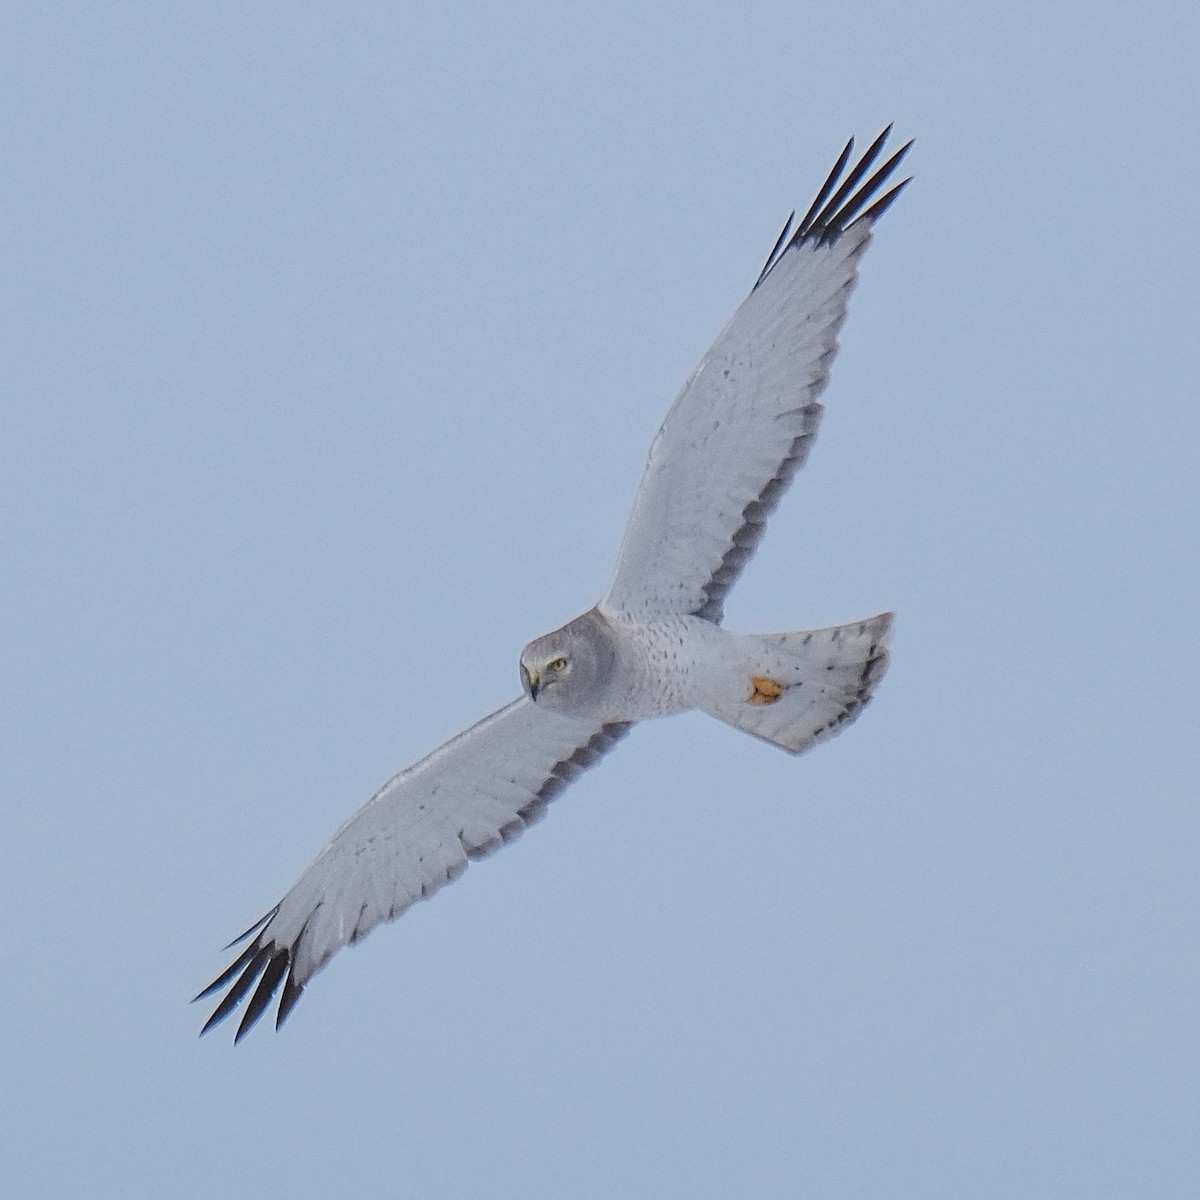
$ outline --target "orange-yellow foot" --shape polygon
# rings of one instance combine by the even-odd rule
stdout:
[[[787,689],[785,685],[772,678],[765,676],[752,676],[750,681],[752,689],[749,699],[749,703],[757,705],[768,705],[777,702]]]

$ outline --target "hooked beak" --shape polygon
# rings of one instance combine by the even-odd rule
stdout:
[[[523,664],[521,664],[521,676],[524,687],[531,700],[536,701],[539,691],[539,674],[535,671],[531,671]]]

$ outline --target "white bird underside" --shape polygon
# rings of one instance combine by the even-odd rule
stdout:
[[[694,706],[796,753],[837,732],[859,714],[885,667],[890,614],[830,630],[773,635],[732,635],[718,630],[725,597],[759,542],[768,517],[807,455],[823,411],[817,400],[826,385],[848,299],[873,225],[909,181],[885,189],[909,142],[869,175],[890,126],[842,179],[854,142],[849,142],[809,210],[794,230],[789,219],[752,291],[682,389],[652,444],[607,595],[588,620],[697,627],[696,644],[729,646],[729,660],[697,658],[708,692],[696,685]],[[342,827],[278,905],[233,943],[248,942],[235,961],[196,998],[228,988],[204,1027],[205,1033],[250,996],[234,1040],[246,1035],[282,986],[276,1020],[281,1026],[311,977],[340,949],[458,877],[469,863],[516,837],[576,775],[602,757],[631,727],[619,707],[581,714],[553,711],[525,696],[487,717],[392,779]]]

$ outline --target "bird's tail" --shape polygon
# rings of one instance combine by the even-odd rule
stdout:
[[[796,754],[836,734],[858,717],[888,665],[887,641],[894,617],[890,612],[856,622],[812,631],[737,636],[734,650],[737,666],[701,706],[706,712],[724,722]]]

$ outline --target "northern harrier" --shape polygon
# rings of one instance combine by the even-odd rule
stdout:
[[[890,183],[907,144],[870,174],[890,131],[889,126],[843,178],[854,144],[848,143],[803,220],[789,218],[751,292],[688,380],[653,441],[607,595],[592,610],[526,646],[519,663],[525,695],[479,722],[391,780],[344,825],[280,902],[232,944],[249,943],[200,997],[228,988],[203,1030],[223,1020],[250,994],[235,1040],[252,1028],[282,984],[275,1026],[283,1023],[313,975],[338,951],[459,876],[468,865],[519,835],[580,772],[600,759],[637,721],[696,708],[795,754],[830,738],[858,716],[886,667],[890,612],[832,628],[761,635],[732,633],[721,626],[724,599],[761,538],[766,521],[810,449],[822,413],[820,403],[859,263],[876,222],[909,181]]]

